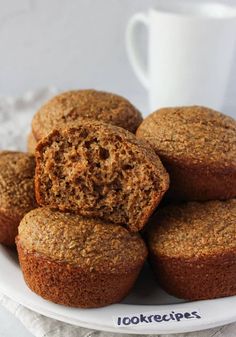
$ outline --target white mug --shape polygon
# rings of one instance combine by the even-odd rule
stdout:
[[[227,86],[234,55],[236,36],[236,8],[222,3],[209,1],[198,1],[194,3],[187,0],[172,1],[168,0],[158,1],[158,6],[154,9],[150,9],[148,13],[137,13],[129,21],[126,34],[126,42],[129,59],[138,78],[148,91],[149,95],[149,106],[152,111],[158,108],[170,106],[193,105],[203,105],[220,110],[222,107]],[[139,36],[137,27],[141,24],[145,25],[148,31],[147,68],[144,66],[144,62],[140,56],[141,47],[138,40]]]

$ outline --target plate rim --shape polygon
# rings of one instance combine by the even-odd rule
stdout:
[[[66,316],[60,315],[59,313],[55,313],[49,310],[44,308],[36,307],[18,297],[17,298],[8,293],[7,290],[5,293],[0,284],[0,291],[5,295],[18,303],[23,306],[33,311],[46,317],[54,319],[64,323],[70,324],[75,326],[84,328],[97,330],[101,331],[117,333],[122,334],[122,333],[133,334],[141,334],[145,335],[156,334],[169,334],[186,333],[191,332],[202,331],[213,328],[236,322],[236,313],[231,318],[216,322],[214,321],[207,323],[202,323],[201,322],[202,326],[199,330],[199,325],[194,325],[187,327],[182,327],[181,325],[172,330],[173,329],[168,328],[158,329],[153,330],[151,329],[146,330],[141,328],[137,329],[125,328],[119,328],[110,326],[94,324],[83,321],[76,322],[72,319]],[[149,305],[144,305],[141,307],[149,307]],[[175,304],[175,306],[181,306],[181,304]],[[235,304],[236,302],[236,296],[231,296],[235,298]],[[114,304],[114,306],[118,306],[120,304]],[[188,303],[193,303],[198,301],[190,302]],[[128,304],[122,304],[128,306]],[[160,305],[163,307],[166,305]]]

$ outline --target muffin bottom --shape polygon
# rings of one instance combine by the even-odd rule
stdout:
[[[18,226],[20,222],[20,218],[16,216],[7,214],[7,212],[3,210],[0,210],[0,243],[1,243],[8,246],[14,246],[15,244],[15,239],[17,235],[18,230]]]
[[[181,298],[191,300],[203,300],[236,295],[236,253],[232,251],[221,255],[208,257],[206,256],[199,258],[172,258],[165,256],[151,256],[151,263],[156,274],[158,281],[163,288],[165,290],[172,295]]]
[[[91,269],[86,271],[77,266],[64,262],[55,261],[37,253],[28,251],[22,247],[18,239],[16,241],[20,264],[24,277],[26,283],[31,290],[45,299],[55,303],[73,307],[90,308],[100,307],[119,302],[126,296],[132,287],[140,271],[141,266],[129,270],[123,273],[100,273]]]
[[[225,200],[233,198],[236,196],[236,173],[227,169],[214,169],[204,165],[195,167],[187,163],[177,163],[161,158],[165,167],[170,175],[170,187],[166,195],[166,200],[171,200],[175,202],[193,200],[203,201],[212,200]]]

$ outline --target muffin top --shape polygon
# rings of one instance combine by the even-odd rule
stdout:
[[[189,258],[219,254],[231,251],[236,252],[236,199],[232,199],[227,201],[211,201],[203,203],[191,202],[180,205],[170,205],[158,211],[152,220],[148,234],[148,239],[150,248],[153,253],[161,256]]]
[[[126,99],[120,96],[110,93],[93,90],[78,90],[76,91],[72,91],[66,92],[54,97],[44,105],[41,108],[35,115],[32,122],[32,130],[36,140],[39,140],[44,137],[55,128],[64,126],[69,122],[73,122],[75,126],[79,118],[90,118],[103,121],[112,124],[122,127],[127,130],[134,133],[142,121],[141,113]]]
[[[26,153],[6,151],[2,151],[0,154],[0,210],[5,212],[10,216],[18,216],[20,217],[32,209],[36,207],[36,203],[34,193],[34,183],[35,163],[34,156],[30,155]]]
[[[53,211],[46,207],[36,209],[28,213],[23,219],[19,227],[19,234],[18,239],[23,247],[29,251],[36,252],[54,260],[75,264],[84,269],[93,270],[97,270],[101,272],[112,272],[116,273],[129,271],[136,268],[145,261],[147,253],[146,246],[138,234],[131,234],[125,228],[108,223],[102,222],[96,219],[86,218],[72,214]]]
[[[32,135],[32,131],[28,136],[27,141],[27,149],[30,154],[34,154],[35,153],[35,149],[37,144],[37,141],[35,139],[33,133]]]
[[[204,165],[207,163],[213,166],[232,169],[232,165],[236,169],[236,122],[233,118],[223,115],[223,114],[208,108],[199,106],[189,106],[189,107],[163,108],[153,113],[144,120],[137,131],[137,137],[146,139],[153,147],[163,160],[167,158],[182,164],[191,163],[191,165]]]

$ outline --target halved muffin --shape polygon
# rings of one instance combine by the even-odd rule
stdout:
[[[127,225],[131,231],[138,231],[143,228],[169,186],[169,178],[159,158],[149,146],[136,138],[133,134],[121,128],[101,122],[89,120],[83,120],[75,127],[64,129],[55,130],[51,133],[38,144],[35,154],[36,158],[36,172],[35,181],[36,197],[39,204],[63,211],[70,211],[84,216],[95,217],[121,225]]]

